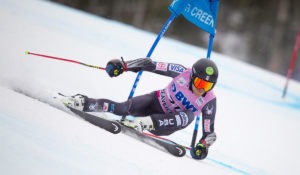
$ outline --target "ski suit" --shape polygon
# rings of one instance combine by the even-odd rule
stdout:
[[[131,115],[137,117],[150,116],[153,121],[155,130],[151,131],[150,132],[156,135],[168,135],[186,127],[193,121],[196,115],[202,114],[202,136],[201,141],[205,141],[208,146],[212,145],[216,139],[216,135],[214,131],[214,125],[216,110],[216,96],[212,90],[199,97],[193,94],[191,88],[191,69],[185,67],[179,64],[156,62],[149,59],[145,62],[145,58],[138,59],[126,62],[127,64],[127,71],[137,72],[141,70],[156,73],[162,75],[168,76],[173,78],[171,82],[163,89],[157,90],[145,95],[137,96],[120,103],[107,99],[98,99],[88,98],[83,110],[87,112],[97,111],[110,112],[122,116]]]

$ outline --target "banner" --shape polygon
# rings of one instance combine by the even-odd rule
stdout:
[[[215,35],[216,31],[217,13],[218,12],[219,0],[174,0],[170,6],[169,5],[169,9],[174,15],[175,13],[177,17],[181,14],[189,21],[198,27],[209,33],[213,35]]]

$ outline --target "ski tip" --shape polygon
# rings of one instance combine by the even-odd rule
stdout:
[[[29,51],[25,51],[25,54],[30,54],[30,52]]]

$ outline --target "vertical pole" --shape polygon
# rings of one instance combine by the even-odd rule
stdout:
[[[199,125],[198,127],[200,119],[200,115],[197,115],[196,118],[194,129],[192,138],[191,147],[192,149],[195,145],[197,137],[198,129]]]
[[[192,138],[191,147],[192,148],[194,147],[196,142],[198,130],[200,118],[200,115],[197,115],[196,118],[194,129]],[[211,51],[212,51],[212,47],[213,43],[214,35],[210,34],[209,39],[208,49],[207,54],[207,59],[210,59]]]
[[[284,98],[287,92],[288,86],[288,84],[293,72],[294,66],[296,62],[297,55],[300,43],[300,30],[299,30],[297,35],[293,51],[290,61],[289,67],[288,69],[286,81],[283,92],[282,97],[283,98]]]
[[[210,34],[209,39],[208,49],[207,54],[207,59],[210,59],[211,51],[212,51],[213,43],[214,35]]]

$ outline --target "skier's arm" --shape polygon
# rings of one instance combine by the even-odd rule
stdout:
[[[203,134],[202,137],[199,142],[202,143],[206,144],[207,148],[212,145],[215,141],[216,139],[216,135],[214,131],[214,125],[216,110],[216,98],[214,98],[203,107],[202,112],[202,130]]]
[[[214,131],[214,125],[216,110],[216,98],[215,98],[209,102],[203,107],[202,112],[202,130],[203,134],[202,137],[196,145],[191,152],[194,159],[203,159],[207,157],[209,147],[214,143],[216,139],[216,135]]]
[[[152,60],[148,58],[139,58],[139,59],[128,61],[126,62],[128,71],[137,72],[141,70],[159,74],[162,75],[171,77],[175,77],[187,69],[183,66],[179,64],[168,63],[158,62]]]
[[[121,74],[125,71],[133,71],[131,72],[146,71],[151,72],[171,77],[175,77],[181,73],[182,72],[186,70],[186,68],[180,64],[164,63],[152,61],[151,59],[147,58],[138,58],[138,59],[127,61],[126,62],[122,60],[114,59],[108,62],[106,67],[106,71],[111,77],[115,77]]]

